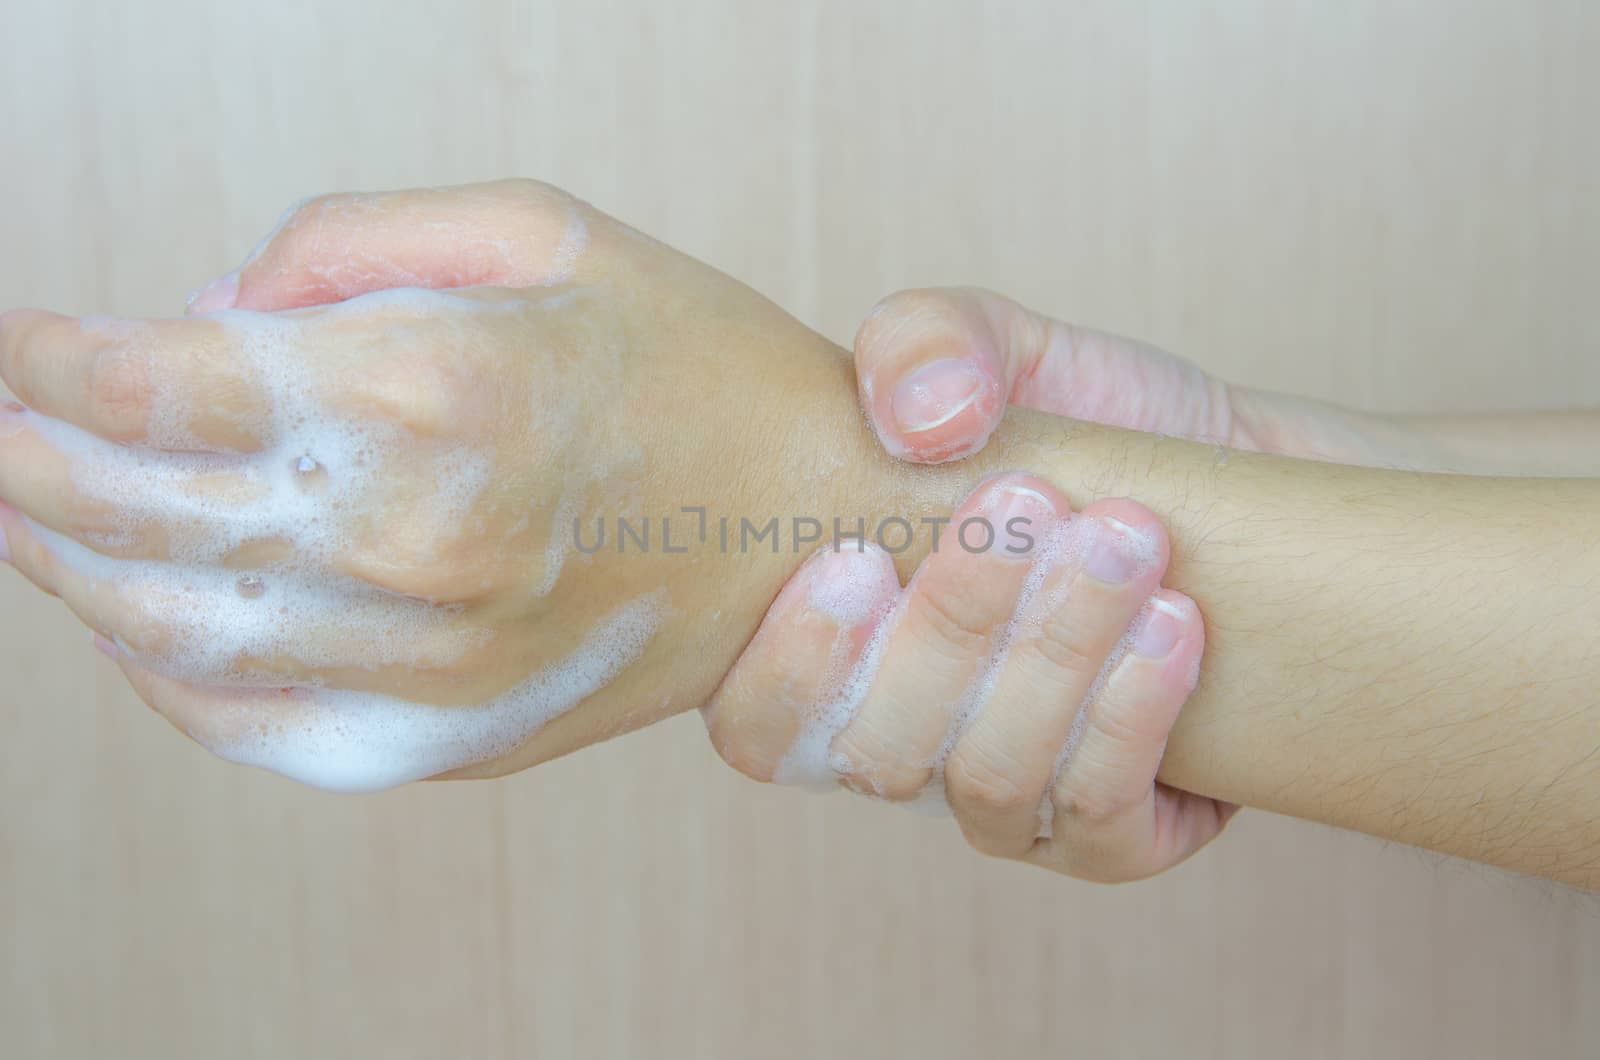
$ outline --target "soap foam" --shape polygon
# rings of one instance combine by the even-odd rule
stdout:
[[[140,626],[165,633],[156,642],[132,644],[120,636],[113,639],[142,665],[176,679],[203,684],[282,685],[282,675],[241,669],[241,659],[289,658],[308,668],[350,666],[355,658],[364,666],[442,667],[492,640],[492,630],[459,624],[459,605],[431,605],[391,594],[346,576],[281,568],[244,572],[211,565],[178,566],[152,561],[121,560],[105,556],[31,521],[30,530],[60,564],[97,585],[114,586],[119,600],[136,612]]]
[[[157,521],[173,533],[171,561],[179,565],[216,564],[246,542],[278,539],[292,545],[292,565],[310,569],[325,563],[354,544],[348,524],[333,513],[356,511],[382,474],[384,454],[394,451],[406,434],[401,426],[380,420],[331,415],[325,411],[315,376],[299,352],[307,324],[304,319],[225,310],[210,317],[224,328],[228,345],[244,363],[250,383],[266,395],[254,418],[239,424],[262,442],[262,450],[248,454],[222,454],[112,445],[61,421],[40,417],[34,423],[39,433],[73,461],[76,490],[118,514],[111,533],[126,538]],[[434,454],[434,497],[444,517],[463,515],[490,479],[489,455],[460,445]],[[195,411],[175,397],[182,388],[161,385],[159,365],[152,363],[152,392],[157,395],[149,428],[156,443],[191,450],[203,448],[188,430]],[[428,315],[479,303],[435,292],[390,290],[320,311],[324,318],[377,309]],[[300,468],[307,459],[316,465],[316,489]]]
[[[34,416],[32,426],[72,462],[75,488],[114,516],[87,541],[107,550],[128,549],[150,531],[166,535],[168,562],[114,558],[36,524],[31,529],[59,562],[137,613],[119,647],[137,663],[175,679],[216,688],[222,703],[204,741],[220,755],[335,790],[372,790],[482,761],[512,749],[547,721],[594,692],[640,654],[656,627],[661,600],[638,601],[607,619],[571,657],[485,704],[445,709],[376,694],[319,687],[315,678],[284,690],[282,675],[250,668],[248,660],[294,660],[305,667],[442,667],[493,641],[494,631],[463,624],[463,607],[402,597],[336,571],[338,561],[365,542],[360,518],[385,484],[393,452],[416,452],[416,441],[394,423],[326,409],[321,368],[301,353],[310,328],[347,316],[387,313],[390,339],[416,320],[447,329],[453,316],[524,312],[523,301],[485,302],[437,291],[382,291],[307,314],[270,315],[232,310],[211,314],[247,382],[266,397],[254,418],[241,424],[263,447],[252,453],[205,453],[188,428],[196,413],[163,380],[146,324],[106,321],[89,324],[147,363],[154,397],[151,439],[189,451],[115,445],[57,420]],[[439,536],[482,528],[471,522],[493,477],[492,452],[469,445],[429,444],[406,471],[431,477],[432,486],[409,512]],[[555,456],[583,425],[579,409],[545,410],[537,398],[530,419]],[[598,351],[589,387],[610,388],[621,348]],[[555,525],[545,555],[550,584],[560,571],[566,540]],[[585,237],[580,220],[564,243],[574,260]],[[247,546],[266,549],[241,569],[228,565]],[[566,476],[581,486],[604,473],[601,467]]]
[[[269,770],[314,787],[340,792],[367,792],[385,789],[489,760],[513,751],[548,723],[599,690],[642,654],[659,625],[660,594],[628,604],[607,618],[563,661],[485,703],[466,707],[433,707],[372,693],[325,689],[297,689],[287,699],[228,699],[202,731],[190,733],[204,746],[226,760]]]
[[[826,791],[837,789],[841,771],[830,750],[832,742],[853,718],[875,675],[899,595],[899,581],[888,553],[870,543],[862,550],[825,548],[814,557],[800,576],[809,578],[807,605],[832,619],[839,626],[820,687],[821,695],[805,710],[798,733],[774,772],[773,782]],[[872,631],[853,665],[850,661],[854,637],[869,623]]]
[[[126,547],[149,530],[166,533],[169,562],[113,559],[38,527],[39,537],[64,565],[98,581],[115,584],[154,629],[172,633],[143,661],[167,675],[197,683],[270,680],[270,675],[240,673],[239,659],[289,657],[311,667],[347,665],[437,667],[460,657],[492,636],[491,630],[460,627],[459,608],[401,597],[335,571],[337,560],[357,548],[363,500],[382,483],[386,457],[405,440],[398,424],[325,412],[312,368],[298,352],[306,320],[229,310],[213,316],[266,399],[250,429],[264,447],[246,454],[163,451],[147,447],[114,445],[62,421],[36,416],[33,428],[72,462],[75,489],[114,514],[111,524],[90,541],[101,547]],[[456,444],[435,449],[416,465],[433,483],[416,509],[433,534],[458,532],[493,475],[488,452]],[[362,299],[361,313],[377,308],[424,317],[475,303],[459,297],[419,291],[387,292]],[[156,435],[171,439],[184,433],[192,413],[169,396],[157,403]],[[248,572],[259,581],[242,588],[229,560],[242,547],[269,543],[275,555]],[[347,303],[324,312],[327,317],[359,311]]]

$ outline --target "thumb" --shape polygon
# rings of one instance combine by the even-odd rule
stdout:
[[[240,266],[197,290],[188,299],[187,312],[192,315],[234,308],[269,312],[338,302],[374,291],[399,287],[445,288],[481,285],[522,286],[557,283],[569,278],[586,232],[574,199],[551,187],[526,179],[468,186],[375,193],[343,193],[316,197],[292,207]]]
[[[981,450],[1001,421],[1007,403],[1110,426],[1202,439],[1226,438],[1230,419],[1227,388],[1189,363],[1144,343],[1055,321],[988,290],[957,288],[904,291],[881,301],[868,316],[855,339],[856,366],[863,404],[880,441],[892,456],[918,463],[939,463],[963,458]]]

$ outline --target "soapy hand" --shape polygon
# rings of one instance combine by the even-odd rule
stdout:
[[[368,790],[470,766],[474,774],[504,773],[603,731],[623,730],[640,699],[663,711],[701,704],[721,672],[683,678],[698,644],[695,624],[667,620],[739,593],[736,573],[707,585],[681,556],[588,554],[574,547],[573,530],[615,513],[672,511],[686,496],[735,494],[738,442],[752,411],[727,396],[755,391],[728,350],[780,335],[823,345],[755,294],[547,186],[517,181],[452,191],[326,197],[296,208],[242,269],[197,297],[186,320],[111,320],[16,309],[0,318],[0,376],[23,403],[0,410],[0,523],[11,565],[73,608],[150,704],[213,752],[332,789]],[[529,748],[529,737],[587,698],[585,735]],[[449,254],[421,251],[447,228]],[[459,291],[381,290],[401,281]]]

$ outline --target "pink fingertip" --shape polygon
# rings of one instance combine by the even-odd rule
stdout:
[[[192,293],[187,300],[187,312],[193,316],[233,308],[237,300],[239,288],[239,272],[235,269],[213,281],[204,287]]]
[[[93,638],[94,646],[105,656],[114,660],[119,658],[120,654],[119,650],[114,643],[97,632]]]

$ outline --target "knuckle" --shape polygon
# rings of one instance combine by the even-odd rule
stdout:
[[[137,554],[144,537],[141,528],[130,530],[115,518],[113,510],[104,502],[91,499],[74,490],[62,500],[60,512],[61,524],[57,529],[68,537],[87,544],[101,554],[116,556]]]
[[[37,588],[51,596],[60,597],[63,579],[59,561],[37,538],[30,534],[14,534],[9,539],[13,563]]]
[[[739,706],[730,700],[719,697],[707,710],[705,719],[711,743],[718,756],[734,770],[758,782],[771,782],[773,762],[739,719],[741,712]]]
[[[87,388],[90,413],[94,420],[119,433],[134,429],[148,411],[152,399],[149,363],[145,357],[125,348],[118,347],[103,351],[92,359],[88,372]]]
[[[19,308],[0,312],[0,371],[20,397],[26,399],[29,395],[18,389],[18,384],[27,384],[18,370],[24,348],[29,344],[30,336],[38,326],[39,312],[32,310]]]
[[[1045,621],[1039,628],[1036,636],[1025,638],[1020,646],[1034,653],[1051,667],[1059,671],[1086,677],[1096,675],[1105,661],[1090,648],[1077,625],[1057,615]]]
[[[357,193],[335,192],[322,194],[301,200],[285,210],[277,224],[251,259],[266,258],[275,260],[283,267],[314,258],[318,250],[330,250],[324,245],[331,231],[346,223],[361,203],[371,199]]]
[[[283,233],[288,234],[309,229],[313,231],[346,212],[359,196],[349,192],[332,192],[319,194],[303,200],[291,206],[287,213]]]
[[[1143,704],[1129,704],[1118,708],[1091,710],[1089,721],[1096,734],[1096,742],[1103,742],[1121,748],[1138,748],[1160,739],[1165,734],[1154,730],[1138,707]]]
[[[994,629],[993,616],[977,600],[971,587],[961,585],[969,579],[932,579],[917,589],[918,615],[932,639],[957,656],[981,654],[986,648]]]
[[[361,385],[360,401],[376,416],[404,427],[414,434],[425,437],[438,437],[452,433],[475,422],[473,404],[474,388],[459,368],[448,366],[428,352],[411,354],[402,353],[384,359],[382,370],[372,373]]]
[[[387,592],[431,602],[459,602],[484,596],[483,577],[462,561],[456,550],[413,521],[407,520],[386,527],[380,539],[356,550],[347,562],[348,571],[359,579]]]
[[[1033,845],[1033,833],[1011,837],[1000,836],[982,828],[973,826],[958,819],[964,839],[975,852],[987,857],[1009,860],[1015,860],[1024,857]]]
[[[339,193],[327,193],[300,200],[290,205],[282,214],[279,221],[267,239],[266,246],[273,251],[292,253],[295,249],[304,247],[318,238],[330,214],[337,211],[344,197]]]
[[[1033,798],[1015,779],[1016,765],[991,752],[958,746],[946,766],[946,785],[952,801],[984,811],[1007,816],[1037,809],[1039,800],[1036,794]]]
[[[859,793],[874,796],[890,802],[909,802],[920,796],[932,775],[932,767],[917,767],[904,762],[881,740],[852,734],[849,728],[835,740],[832,758],[846,784]]]
[[[1055,812],[1083,829],[1091,830],[1107,825],[1124,817],[1142,802],[1143,793],[1134,794],[1103,782],[1064,779],[1053,795]]]

